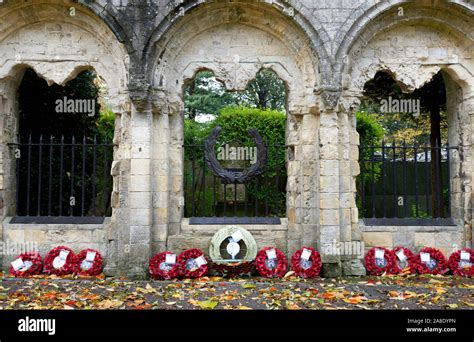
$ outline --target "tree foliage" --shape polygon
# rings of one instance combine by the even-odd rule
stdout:
[[[209,71],[204,71],[198,72],[194,78],[184,87],[185,116],[190,119],[194,120],[202,115],[210,115],[217,117],[225,107],[245,107],[256,108],[264,110],[269,109],[281,111],[285,111],[286,95],[285,84],[276,73],[269,69],[262,69],[251,82],[250,81],[245,90],[233,92],[227,91],[224,85],[214,77],[213,73]]]

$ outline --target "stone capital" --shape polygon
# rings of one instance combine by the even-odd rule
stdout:
[[[137,111],[142,112],[147,111],[150,107],[150,83],[143,79],[134,79],[128,84],[130,98]]]
[[[339,100],[341,96],[341,88],[337,86],[331,85],[323,85],[315,90],[315,94],[320,96],[325,109],[334,109],[337,107]]]

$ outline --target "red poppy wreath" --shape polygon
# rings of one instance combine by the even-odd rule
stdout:
[[[474,276],[474,250],[466,248],[466,249],[459,250],[451,254],[450,259],[449,257],[448,263],[449,267],[454,275],[466,277],[470,277]]]
[[[149,267],[149,271],[153,279],[158,280],[168,280],[173,279],[178,277],[179,273],[179,266],[177,263],[176,254],[169,252],[162,252],[153,256],[150,260]]]
[[[382,247],[374,247],[369,250],[365,258],[365,265],[367,272],[371,275],[375,275],[379,276],[385,273],[393,274],[393,267],[396,262],[396,257],[394,253],[390,250]]]
[[[256,257],[255,265],[258,272],[262,277],[268,278],[279,277],[283,277],[287,269],[287,263],[285,254],[276,248],[270,247],[266,247],[259,251]]]
[[[101,255],[98,251],[91,249],[84,249],[78,254],[77,254],[74,266],[74,273],[79,275],[86,276],[95,276],[100,274],[102,270],[103,263],[103,259]]]
[[[442,252],[437,249],[429,247],[424,247],[416,257],[417,263],[417,267],[418,273],[423,274],[434,274],[432,275],[441,274],[446,274],[449,270],[447,262]]]
[[[417,260],[416,255],[412,253],[410,249],[404,247],[398,246],[400,247],[395,247],[392,251],[395,255],[396,258],[392,269],[392,273],[396,274],[401,273],[405,270],[409,273],[413,274],[417,272]]]
[[[321,270],[322,264],[320,254],[311,247],[304,247],[299,250],[295,252],[292,258],[291,263],[291,270],[294,271],[297,276],[304,278],[313,278],[319,275]]]
[[[179,273],[181,277],[188,278],[198,278],[207,275],[209,266],[208,267],[208,262],[202,251],[198,249],[191,249],[183,251],[178,257],[177,261],[179,269]]]
[[[39,253],[35,252],[27,252],[19,255],[11,264],[9,270],[10,274],[16,277],[26,277],[40,274],[42,270],[43,266],[43,262],[41,257]]]
[[[75,261],[75,257],[74,253],[70,248],[63,246],[59,246],[52,249],[46,256],[44,260],[44,272],[48,274],[53,274],[59,276],[65,275],[73,273],[74,269]]]

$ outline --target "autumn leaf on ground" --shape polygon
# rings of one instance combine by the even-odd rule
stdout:
[[[204,300],[206,301],[197,301],[198,306],[202,309],[213,309],[217,306],[218,302],[216,301],[208,300]]]
[[[98,303],[97,304],[98,307],[104,309],[108,309],[117,308],[123,305],[123,301],[114,299],[107,299],[103,301]]]
[[[240,305],[236,308],[238,308],[238,310],[251,310],[253,309],[247,306]]]

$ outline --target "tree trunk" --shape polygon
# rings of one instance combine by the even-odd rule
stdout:
[[[442,175],[441,163],[442,159],[441,148],[441,131],[440,124],[441,120],[440,111],[439,92],[436,85],[436,82],[432,82],[432,88],[430,100],[430,136],[431,158],[431,188],[432,196],[431,200],[432,206],[432,218],[441,217],[445,217],[441,183]]]
[[[197,78],[194,78],[190,84],[189,87],[189,96],[191,96],[194,94],[195,86],[195,79]],[[195,108],[191,108],[191,109],[189,112],[189,119],[192,119],[190,120],[195,121],[197,112]]]

